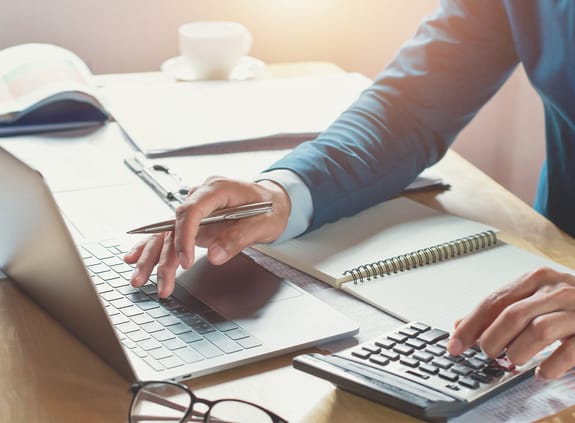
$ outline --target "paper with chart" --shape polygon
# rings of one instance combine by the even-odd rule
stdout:
[[[558,412],[568,407],[575,405],[575,369],[571,371],[559,380],[545,381],[538,381],[533,377],[526,380],[462,415],[448,421],[454,423],[497,423],[501,422],[512,423],[521,423],[537,420]]]

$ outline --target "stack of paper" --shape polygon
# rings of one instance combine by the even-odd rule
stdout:
[[[372,81],[356,72],[343,74],[234,82],[226,81],[211,81],[169,84],[116,84],[103,88],[103,95],[108,109],[138,149],[149,157],[155,157],[178,154],[200,154],[272,148],[289,148],[305,140],[311,139],[330,125],[359,95]]]

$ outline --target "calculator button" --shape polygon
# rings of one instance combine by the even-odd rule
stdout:
[[[412,356],[413,358],[427,363],[427,362],[431,361],[434,357],[433,355],[427,352],[423,351],[415,351]]]
[[[470,358],[464,362],[465,365],[470,367],[476,370],[480,369],[485,366],[485,365],[486,364],[481,361],[477,360],[474,358]]]
[[[494,377],[502,377],[505,372],[505,370],[499,367],[488,366],[482,369],[484,373]]]
[[[461,376],[466,376],[473,372],[473,369],[470,368],[461,364],[455,364],[451,369],[451,371]]]
[[[396,344],[396,342],[390,339],[384,338],[383,339],[377,340],[375,341],[375,345],[376,345],[382,348],[389,349],[393,348]]]
[[[432,363],[433,365],[442,369],[449,369],[453,364],[452,362],[443,358],[436,358]]]
[[[417,349],[422,349],[427,345],[425,342],[415,338],[413,339],[409,339],[404,343],[407,345]]]
[[[480,386],[479,385],[478,381],[464,377],[463,377],[458,380],[459,384],[465,387],[472,389],[476,389]]]
[[[441,356],[443,355],[445,351],[443,348],[432,345],[429,346],[424,350],[436,356]]]
[[[413,348],[406,345],[403,345],[399,344],[401,345],[396,345],[393,349],[393,351],[399,353],[403,355],[409,355],[413,352]]]
[[[492,376],[489,375],[481,371],[477,371],[473,373],[471,373],[470,377],[475,380],[484,383],[488,383],[492,380]]]
[[[399,359],[399,354],[396,353],[392,351],[387,351],[383,350],[380,354],[390,360],[395,361]]]
[[[431,327],[420,322],[414,322],[410,324],[410,327],[418,330],[421,332],[429,330]]]
[[[417,330],[409,327],[405,327],[398,330],[399,333],[411,338],[416,336],[421,332]]]
[[[431,330],[421,333],[418,335],[418,339],[428,343],[435,343],[441,340],[449,337],[449,333],[440,329],[431,329]]]
[[[367,345],[363,345],[362,348],[374,354],[379,354],[381,350],[382,349],[373,345],[365,344]]]
[[[359,358],[364,359],[368,359],[371,355],[372,354],[368,351],[363,349],[359,349],[352,351],[352,355]]]
[[[479,352],[474,355],[475,360],[476,359],[482,361],[485,363],[490,363],[493,359],[488,356],[483,352]]]
[[[458,375],[448,370],[443,370],[438,373],[438,376],[444,379],[449,381],[454,382],[458,380]]]
[[[388,364],[390,360],[380,355],[372,355],[369,359],[369,361],[379,365],[382,366],[384,366]]]
[[[428,364],[423,363],[419,365],[419,370],[423,371],[427,373],[435,375],[436,374],[439,372],[439,368],[436,367]]]
[[[412,358],[408,357],[401,357],[399,362],[409,367],[416,368],[419,364],[420,363],[416,360]]]
[[[443,357],[455,363],[459,363],[465,360],[465,357],[461,356],[454,356],[450,354],[448,354]]]
[[[387,337],[393,341],[400,343],[404,343],[407,339],[407,336],[397,333],[393,333],[389,335]]]

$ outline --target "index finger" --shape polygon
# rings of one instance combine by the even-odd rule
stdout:
[[[448,351],[453,355],[458,355],[474,344],[480,337],[494,322],[497,318],[509,305],[514,303],[533,294],[548,278],[548,273],[549,269],[540,269],[524,275],[515,281],[494,292],[485,298],[468,316],[461,320],[454,330],[447,347]]]
[[[233,181],[222,178],[209,178],[206,182],[196,189],[176,211],[175,246],[179,261],[183,268],[188,268],[193,264],[195,247],[201,219],[208,216],[218,209],[244,204],[255,201],[260,201],[260,198],[256,198],[253,190],[246,189],[246,185],[238,181]]]

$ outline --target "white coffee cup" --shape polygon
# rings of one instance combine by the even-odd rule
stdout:
[[[178,30],[180,50],[181,55],[197,79],[228,79],[230,73],[239,62],[249,51],[252,45],[252,36],[245,26],[237,22],[221,21],[197,21],[181,25]]]

